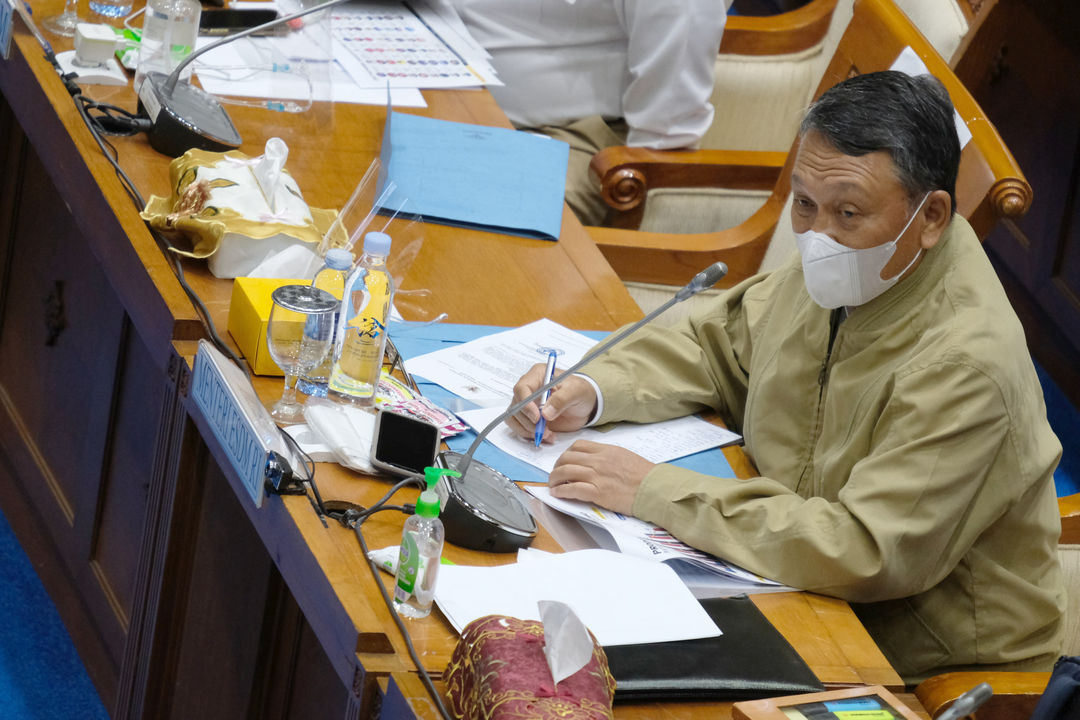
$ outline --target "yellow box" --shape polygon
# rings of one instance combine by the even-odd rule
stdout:
[[[309,284],[311,279],[274,279],[239,277],[234,280],[228,319],[228,329],[255,374],[271,376],[283,376],[283,373],[270,356],[266,341],[267,327],[272,303],[271,294],[279,287],[291,284]]]

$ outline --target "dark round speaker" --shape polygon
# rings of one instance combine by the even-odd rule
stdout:
[[[538,527],[527,507],[525,493],[504,474],[474,459],[470,462],[466,473],[462,477],[442,476],[437,488],[442,506],[440,517],[444,525],[447,541],[465,548],[493,552],[511,552],[529,545],[536,536]],[[461,453],[446,451],[439,455],[442,467],[456,470],[464,457]]]

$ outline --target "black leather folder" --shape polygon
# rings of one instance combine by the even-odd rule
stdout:
[[[615,701],[720,699],[734,701],[822,691],[824,687],[795,650],[746,596],[702,600],[701,604],[723,633],[719,636],[695,640],[604,647],[612,674],[616,680]]]

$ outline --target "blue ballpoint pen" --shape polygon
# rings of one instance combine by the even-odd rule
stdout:
[[[550,382],[554,376],[557,354],[555,350],[549,350],[543,383],[545,384]],[[534,444],[538,448],[541,444],[545,429],[545,420],[542,414],[537,422],[534,437]],[[550,388],[541,395],[540,404],[541,409],[545,405],[550,395],[551,390]]]

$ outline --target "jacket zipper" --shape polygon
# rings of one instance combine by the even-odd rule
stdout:
[[[801,495],[806,482],[811,478],[814,455],[814,449],[821,430],[824,412],[824,390],[827,383],[830,359],[843,315],[843,308],[838,308],[833,310],[830,316],[830,323],[829,338],[826,353],[818,377],[819,395],[814,422],[814,427],[810,441],[810,451],[795,491]]]
[[[820,370],[818,378],[819,390],[819,407],[823,397],[824,389],[827,382],[830,358],[837,335],[843,312],[843,308],[837,308],[831,311],[830,320],[830,333],[827,347],[827,351]]]

